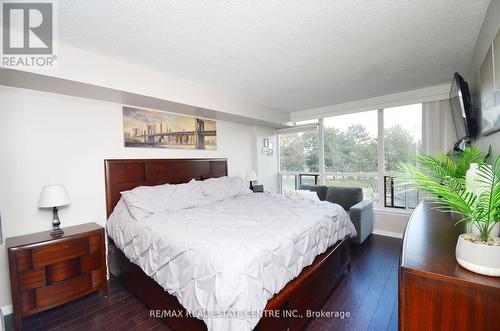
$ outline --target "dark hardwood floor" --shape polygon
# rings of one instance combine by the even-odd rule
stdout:
[[[315,319],[308,325],[307,330],[397,330],[397,310],[398,268],[401,240],[387,237],[372,235],[362,246],[352,245],[353,262],[351,272],[347,274],[325,305],[322,311],[330,311],[349,312],[350,317],[345,319],[319,317]],[[149,310],[126,290],[116,281],[109,280],[109,299],[104,299],[100,293],[90,295],[65,305],[27,318],[23,320],[23,330],[83,330],[87,331],[98,330],[171,330],[160,320],[149,318]],[[6,319],[6,330],[13,330],[13,318],[10,314]]]

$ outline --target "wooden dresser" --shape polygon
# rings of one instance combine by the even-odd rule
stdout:
[[[34,314],[65,303],[100,289],[107,296],[105,243],[104,229],[95,223],[89,223],[65,228],[64,234],[57,238],[52,238],[49,231],[14,237],[6,239],[6,246],[8,250],[12,296],[15,319],[15,326],[18,331],[21,327],[22,317]]]
[[[456,221],[461,218],[432,209],[432,205],[427,202],[422,202],[413,212],[404,235],[399,276],[399,329],[404,331],[413,330],[499,330],[500,298],[500,278],[483,276],[469,271],[458,265],[455,258],[455,249],[458,236],[465,231],[465,224],[454,225]]]

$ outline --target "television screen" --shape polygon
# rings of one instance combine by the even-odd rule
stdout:
[[[454,76],[449,97],[451,105],[454,124],[457,138],[461,138],[466,136],[474,138],[477,133],[477,125],[475,115],[471,103],[470,94],[467,82],[456,72]]]

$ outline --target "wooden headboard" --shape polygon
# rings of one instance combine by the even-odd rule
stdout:
[[[193,178],[199,180],[227,176],[227,159],[117,159],[115,160],[105,160],[106,207],[107,217],[109,217],[121,196],[120,192],[132,189],[139,186],[145,186],[165,184],[174,184],[187,183]]]

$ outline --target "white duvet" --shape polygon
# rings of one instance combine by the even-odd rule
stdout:
[[[338,205],[321,201],[294,200],[278,195],[250,193],[200,207],[153,214],[139,221],[131,217],[124,203],[120,201],[107,222],[108,234],[131,261],[137,264],[169,293],[176,296],[181,304],[195,316],[203,319],[209,330],[252,330],[259,321],[259,314],[265,307],[268,300],[301,272],[303,268],[311,264],[316,256],[347,235],[354,236],[356,231],[346,212]]]

